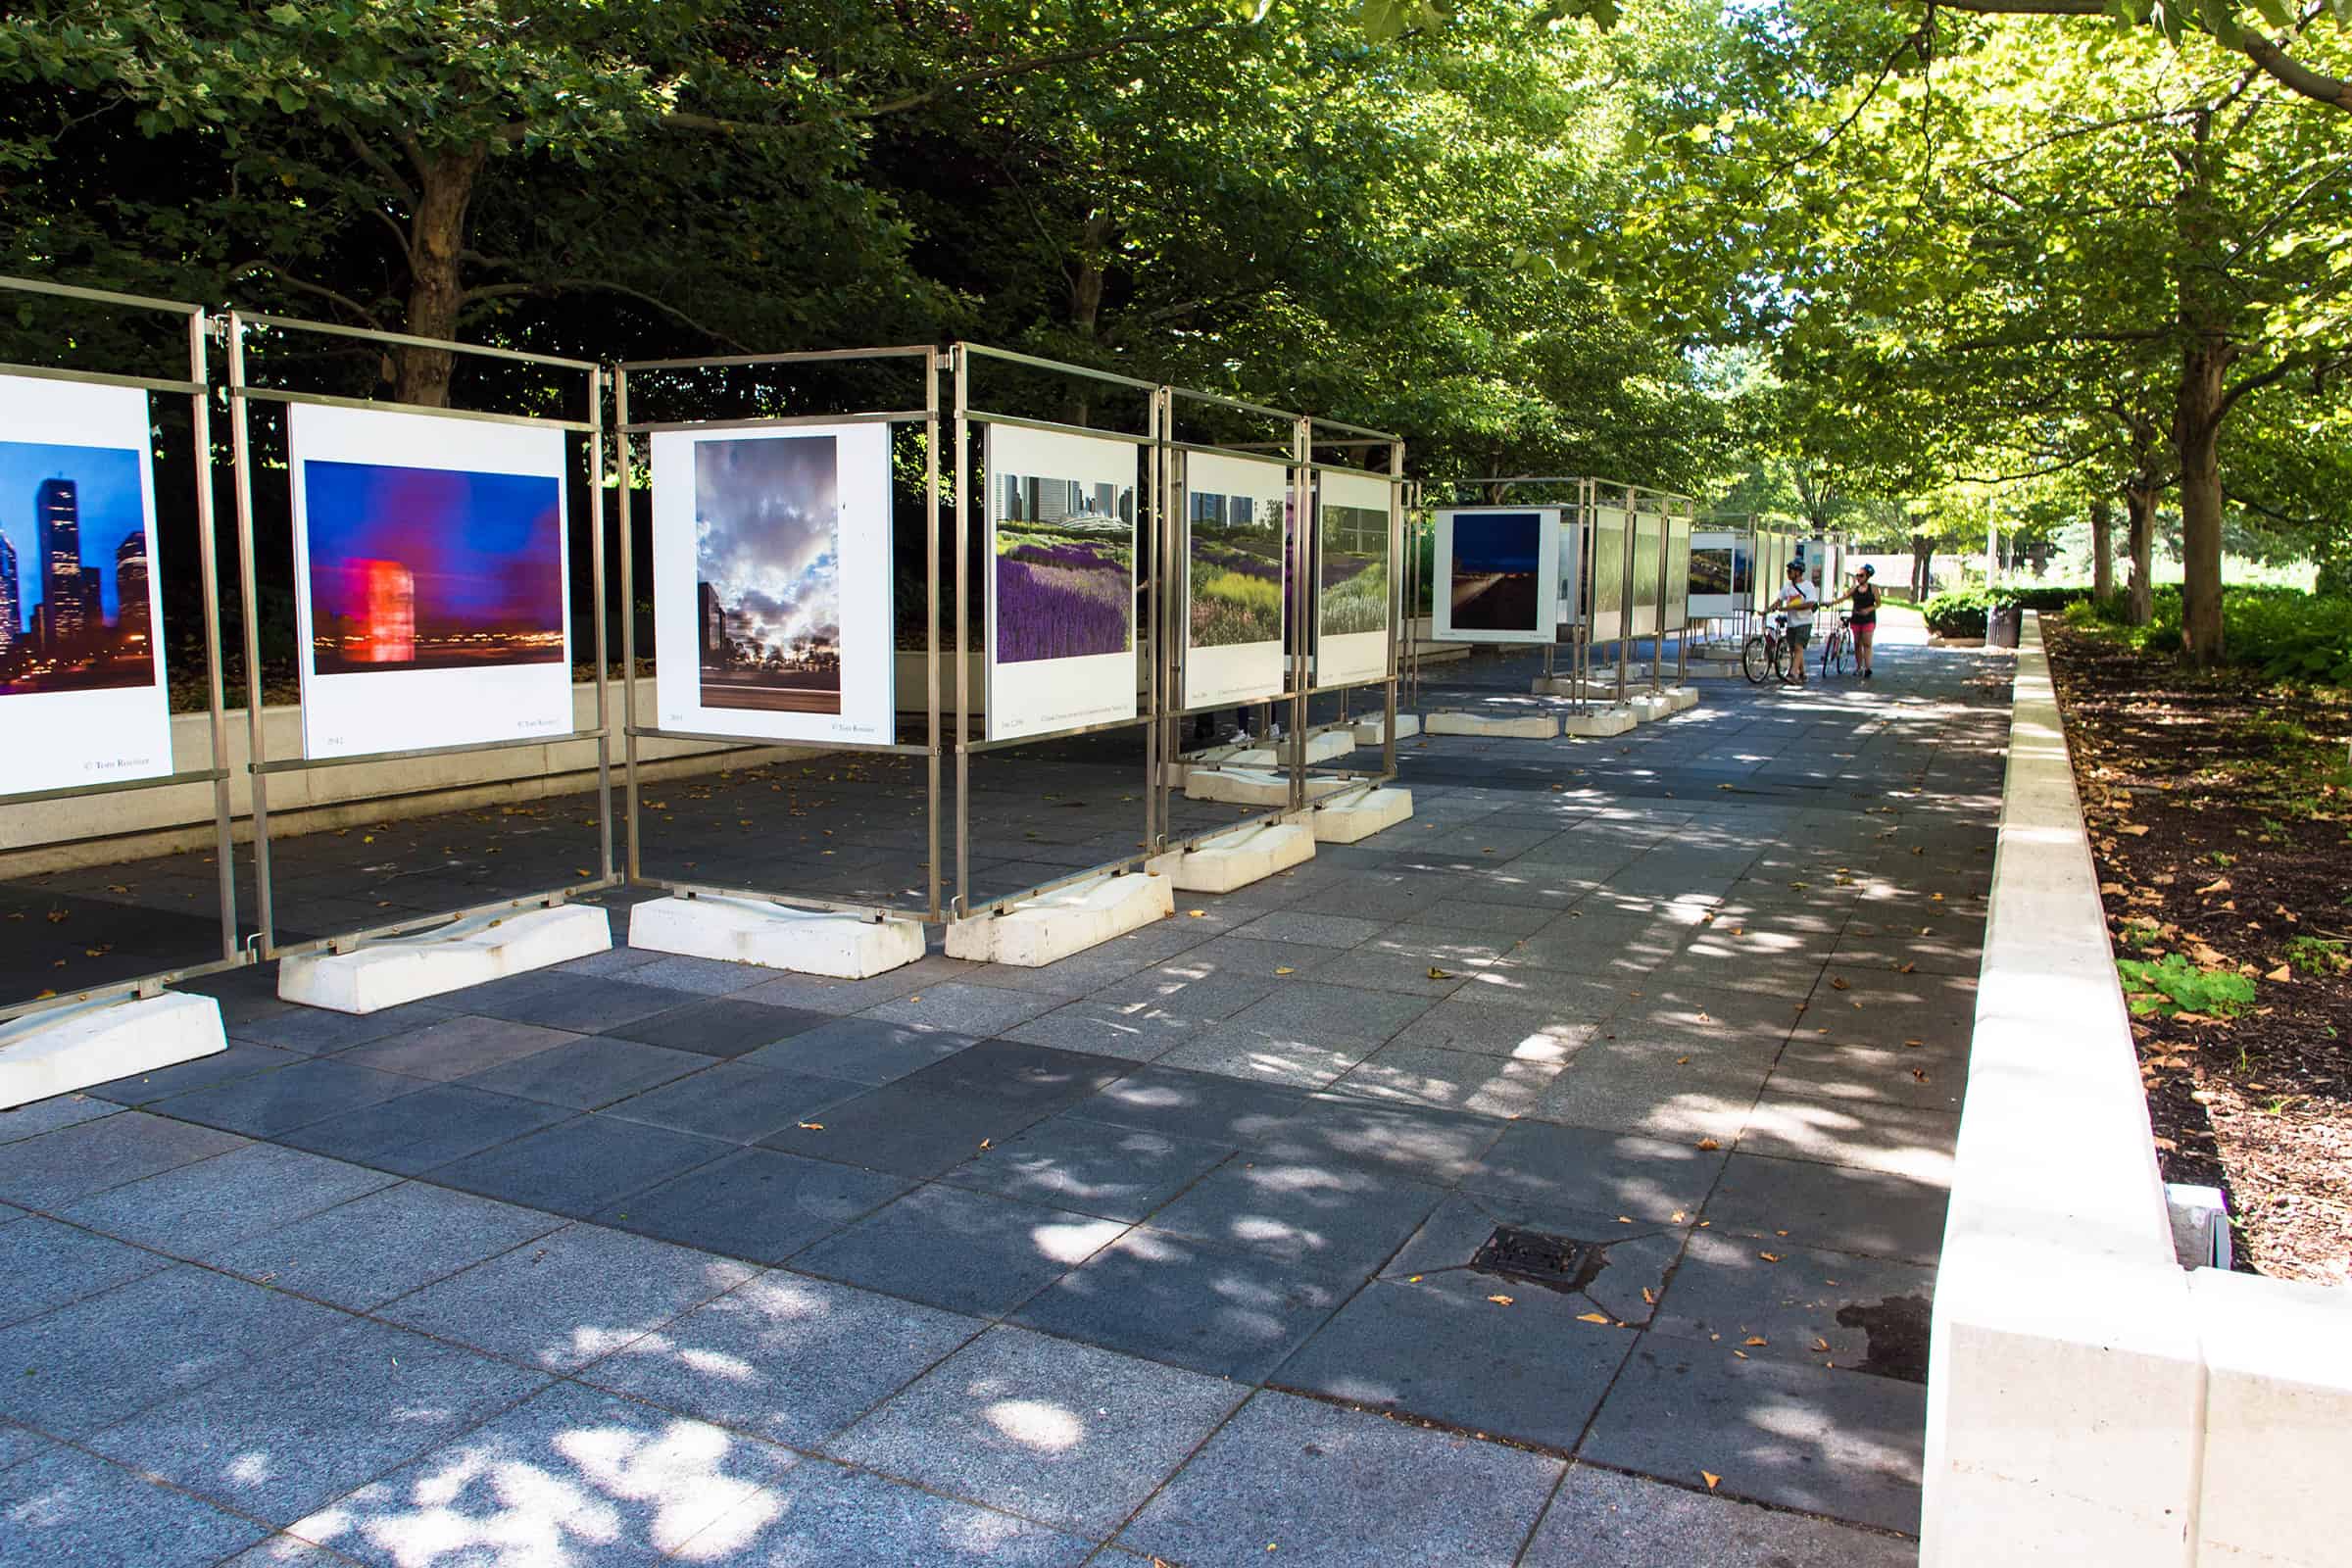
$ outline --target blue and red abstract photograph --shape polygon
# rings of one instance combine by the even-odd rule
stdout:
[[[564,564],[560,480],[551,477],[311,460],[303,464],[315,669],[329,674],[559,662],[566,659]]]

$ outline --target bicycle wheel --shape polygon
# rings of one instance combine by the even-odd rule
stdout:
[[[1849,637],[1840,629],[1831,635],[1824,643],[1822,672],[1825,679],[1834,673],[1842,675],[1852,667]]]
[[[1769,677],[1777,673],[1772,645],[1761,634],[1749,637],[1742,650],[1742,671],[1751,684],[1762,684]]]

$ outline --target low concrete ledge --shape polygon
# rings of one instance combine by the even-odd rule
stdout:
[[[1175,889],[1188,892],[1227,893],[1313,858],[1316,837],[1303,822],[1256,822],[1216,835],[1187,850],[1154,857],[1147,865],[1148,872],[1167,876]]]
[[[227,1045],[218,1002],[212,997],[169,991],[150,997],[89,1003],[39,1013],[0,1025],[0,1111],[223,1052]]]
[[[1699,706],[1700,696],[1696,689],[1687,686],[1669,687],[1663,694],[1673,712],[1688,711]]]
[[[700,895],[650,900],[631,907],[628,943],[631,947],[842,979],[866,979],[918,960],[926,950],[922,923],[903,918],[875,919],[845,912],[802,909],[768,901]]]
[[[951,957],[1025,967],[1041,967],[1173,914],[1173,890],[1168,876],[1144,873],[1098,876],[1015,905],[1001,912],[952,920],[947,927],[946,950]]]
[[[1323,843],[1351,844],[1409,819],[1413,813],[1413,799],[1408,788],[1380,787],[1337,797],[1313,808],[1312,826],[1316,840]]]
[[[611,950],[610,915],[600,906],[564,905],[517,913],[468,918],[412,936],[371,940],[348,952],[288,956],[279,966],[278,993],[280,1000],[354,1014],[363,1014]]]
[[[1429,734],[1486,738],[1555,739],[1559,732],[1557,717],[1547,713],[1495,714],[1446,710],[1427,715],[1426,728]]]
[[[1921,1554],[1923,1568],[2024,1564],[2099,1568],[2204,1568],[2220,1563],[2307,1568],[2341,1562],[2352,1512],[2352,1303],[2341,1292],[2179,1266],[2132,1037],[2036,616],[2027,613],[2015,680],[2009,760],[1966,1096],[1931,1337]]]

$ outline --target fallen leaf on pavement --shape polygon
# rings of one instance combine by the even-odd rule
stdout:
[[[1577,1320],[1605,1326],[1609,1324],[1612,1320],[1605,1315],[1597,1312],[1591,1312],[1579,1315]]]
[[[1704,1138],[1695,1147],[1702,1152],[1713,1152],[1720,1148],[1719,1142],[1712,1138]]]
[[[1488,1297],[1488,1300],[1496,1304],[1507,1305],[1513,1304],[1513,1298],[1498,1294]]]
[[[1767,1346],[1768,1342],[1762,1337],[1752,1336],[1741,1342],[1744,1346],[1752,1348],[1762,1348]]]
[[[1701,1474],[1707,1488],[1710,1492],[1715,1491],[1722,1477],[1714,1473],[1701,1470]]]
[[[824,1130],[824,1124],[812,1121],[802,1121],[797,1124],[802,1130]]]

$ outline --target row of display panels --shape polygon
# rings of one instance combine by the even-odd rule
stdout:
[[[1843,582],[1844,540],[1838,534],[1803,536],[1781,530],[1702,530],[1692,535],[1688,572],[1690,615],[1699,618],[1727,617],[1770,609],[1777,600],[1790,562],[1806,565],[1806,593],[1817,602],[1835,595]]]
[[[421,413],[294,404],[287,430],[304,755],[320,760],[560,736],[573,728],[564,432]],[[883,744],[895,739],[890,427],[869,423],[652,435],[657,700],[662,728],[784,742]],[[135,389],[0,375],[0,796],[172,773],[148,395]],[[987,427],[986,720],[992,741],[1138,718],[1137,655],[1145,546],[1137,505],[1143,452],[1138,443],[999,424]],[[1180,453],[1183,705],[1262,702],[1287,689],[1288,609],[1300,550],[1291,467],[1278,462]],[[1374,475],[1320,470],[1311,500],[1314,679],[1326,687],[1382,679],[1390,658],[1391,483]]]
[[[1581,624],[1587,578],[1582,567],[1589,538],[1593,564],[1591,581],[1592,636],[1596,643],[1682,629],[1690,614],[1673,585],[1689,581],[1691,538],[1690,518],[1650,512],[1632,514],[1620,508],[1596,507],[1589,529],[1576,522],[1574,508],[1440,509],[1436,514],[1432,572],[1445,590],[1433,596],[1434,635],[1438,640],[1501,644],[1541,644],[1555,641],[1560,626]],[[1630,548],[1634,590],[1629,611],[1626,585]]]

